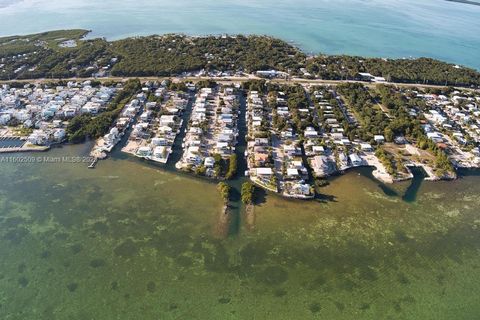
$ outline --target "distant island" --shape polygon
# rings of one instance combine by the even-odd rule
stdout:
[[[30,35],[4,37],[0,38],[0,80],[53,78],[60,79],[71,78],[112,77],[158,77],[206,75],[229,76],[247,74],[255,74],[267,77],[295,77],[307,79],[342,80],[363,80],[367,74],[367,80],[384,80],[389,82],[439,85],[472,86],[480,86],[480,74],[477,70],[429,58],[403,59],[369,58],[341,55],[321,55],[309,56],[297,48],[281,40],[267,36],[244,35],[228,36],[208,36],[196,37],[177,34],[156,35],[141,37],[135,37],[114,41],[108,41],[104,39],[84,39],[89,30],[59,30]]]
[[[480,6],[480,2],[465,0],[445,0],[449,2],[453,2],[460,3],[473,5]]]

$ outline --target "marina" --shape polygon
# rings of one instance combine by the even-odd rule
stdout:
[[[0,137],[0,148],[21,148],[25,143],[25,139],[17,138],[4,137]]]

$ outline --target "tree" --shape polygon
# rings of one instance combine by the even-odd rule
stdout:
[[[232,154],[229,159],[229,167],[227,172],[225,176],[226,179],[229,180],[233,178],[236,174],[237,172],[237,156],[236,154]]]
[[[206,173],[207,168],[203,165],[201,165],[196,168],[195,172],[197,175],[204,176]]]
[[[220,182],[217,186],[217,190],[219,191],[221,196],[225,203],[226,203],[229,201],[231,188],[230,186],[223,182]]]
[[[242,184],[241,193],[241,198],[243,203],[249,205],[249,204],[253,204],[254,198],[255,186],[250,182],[248,181]]]

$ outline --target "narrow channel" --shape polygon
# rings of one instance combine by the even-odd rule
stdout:
[[[373,171],[376,169],[373,167],[359,167],[354,169],[351,171],[357,172],[363,176],[366,177],[376,183],[378,187],[382,190],[384,194],[390,197],[397,197],[398,193],[387,185],[382,182],[381,182],[376,178],[373,175]]]
[[[175,138],[174,143],[172,147],[172,152],[169,157],[168,161],[164,167],[170,171],[179,171],[175,168],[175,164],[182,158],[184,151],[182,145],[187,132],[188,125],[192,111],[193,106],[195,102],[195,97],[194,93],[190,92],[189,95],[189,100],[187,105],[181,116],[183,120],[181,128],[179,133]]]
[[[244,211],[244,206],[241,200],[241,192],[242,184],[248,180],[245,176],[245,172],[248,168],[245,156],[245,152],[247,149],[247,143],[246,136],[247,132],[246,115],[246,101],[245,92],[241,91],[239,98],[240,105],[239,110],[240,112],[237,125],[238,131],[237,144],[235,149],[235,153],[237,156],[237,172],[235,178],[227,182],[232,187],[231,194],[231,199],[230,203],[231,209],[230,213],[232,216],[231,222],[229,230],[229,235],[235,235],[239,233],[241,222],[241,218]]]
[[[427,176],[427,174],[423,168],[421,167],[409,167],[409,168],[413,175],[413,178],[410,185],[405,192],[406,193],[402,196],[402,200],[406,202],[411,203],[415,201],[417,197],[418,192],[424,180]]]

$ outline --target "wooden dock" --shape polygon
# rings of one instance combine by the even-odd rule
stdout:
[[[97,163],[98,163],[98,159],[99,158],[95,157],[91,164],[87,167],[90,169],[94,169]]]

